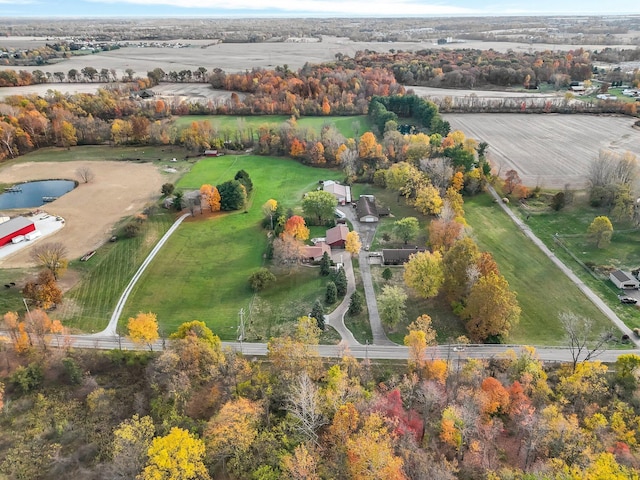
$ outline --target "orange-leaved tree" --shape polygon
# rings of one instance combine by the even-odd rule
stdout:
[[[159,338],[157,318],[156,314],[150,312],[148,313],[139,312],[135,317],[130,317],[128,321],[128,328],[129,338],[135,343],[139,345],[147,345],[153,351],[153,343]]]
[[[203,184],[200,188],[200,193],[204,201],[211,210],[213,212],[220,211],[221,207],[221,196],[216,187],[209,184]]]
[[[297,240],[303,241],[308,239],[310,234],[309,230],[306,226],[304,218],[298,215],[293,215],[286,221],[284,229],[285,233],[290,235]]]
[[[346,235],[345,246],[345,250],[350,253],[354,255],[358,255],[362,247],[362,244],[360,240],[359,234],[355,231],[351,231]]]

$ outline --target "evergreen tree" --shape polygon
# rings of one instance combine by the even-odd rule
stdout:
[[[337,289],[335,283],[331,281],[327,283],[326,289],[325,302],[330,305],[334,303],[337,299]]]
[[[343,268],[340,268],[336,273],[333,280],[335,284],[337,289],[337,293],[339,297],[343,297],[346,293],[347,289],[347,281],[346,274]]]
[[[248,194],[252,191],[253,185],[252,181],[249,175],[245,170],[241,170],[236,173],[234,180],[238,180],[241,184],[245,186],[247,194]]]
[[[348,312],[351,315],[356,315],[362,312],[363,308],[364,300],[362,294],[356,290],[351,296]]]
[[[325,329],[325,324],[324,309],[320,300],[317,298],[313,305],[310,316],[316,319],[319,328],[324,331]]]
[[[323,276],[328,276],[331,272],[331,259],[326,251],[324,253],[320,261],[320,274]]]
[[[385,281],[389,281],[392,278],[393,274],[390,268],[388,267],[387,267],[383,270],[382,275],[382,276]]]

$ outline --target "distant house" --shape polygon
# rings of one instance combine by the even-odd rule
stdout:
[[[138,92],[137,96],[140,98],[145,99],[151,98],[156,95],[155,94],[153,91],[145,89]]]
[[[423,248],[413,248],[409,249],[382,249],[382,263],[386,265],[402,265],[408,261],[411,255],[420,252],[427,251]]]
[[[617,270],[610,273],[610,280],[615,284],[617,288],[624,289],[638,289],[640,286],[640,282],[631,273],[620,270]]]
[[[340,184],[332,180],[328,180],[323,182],[323,190],[333,194],[337,199],[339,203],[343,205],[347,203],[351,203],[351,190],[350,186]]]
[[[209,150],[205,150],[204,152],[204,156],[209,157],[215,157],[222,156],[222,153],[215,149],[211,149]]]
[[[325,252],[331,257],[331,250],[330,246],[323,242],[320,242],[312,246],[305,246],[303,256],[304,256],[303,261],[306,262],[312,262],[319,261],[323,256]]]
[[[347,234],[349,233],[349,228],[345,225],[341,224],[326,231],[326,242],[330,247],[335,248],[344,248],[345,246]]]
[[[585,93],[585,89],[584,85],[571,85],[569,89],[571,93],[573,93],[577,95],[582,95]]]
[[[357,216],[360,222],[366,223],[379,222],[379,214],[376,206],[374,196],[368,196],[362,195],[359,199],[356,204],[356,210]]]

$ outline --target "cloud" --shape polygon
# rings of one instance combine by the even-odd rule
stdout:
[[[88,0],[94,3],[125,3],[150,6],[157,5],[203,10],[208,9],[222,15],[226,11],[235,12],[244,11],[248,14],[255,12],[271,12],[275,15],[308,13],[314,15],[375,16],[391,16],[450,15],[479,13],[479,10],[440,3],[431,4],[413,0],[402,0],[393,2],[377,0],[366,1],[362,0],[349,1],[337,0],[271,0],[266,4],[260,0]]]

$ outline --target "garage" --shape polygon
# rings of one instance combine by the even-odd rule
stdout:
[[[0,224],[0,247],[11,242],[13,238],[35,231],[35,223],[25,217],[19,216]]]

